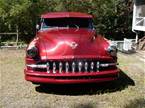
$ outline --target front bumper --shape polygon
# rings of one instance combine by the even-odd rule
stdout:
[[[41,72],[30,70],[25,69],[24,71],[25,73],[25,78],[28,82],[29,81],[37,83],[41,83],[56,84],[71,84],[88,83],[96,83],[101,82],[110,81],[114,80],[118,78],[119,70],[120,69],[110,70],[95,72],[87,72],[69,73],[69,72],[64,74],[64,73],[49,74],[45,72]]]

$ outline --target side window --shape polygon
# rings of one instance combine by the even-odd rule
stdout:
[[[89,19],[89,29],[94,29],[94,27],[93,20],[91,19]]]
[[[47,22],[45,21],[48,21],[43,18],[40,18],[39,21],[38,25],[40,26],[40,30],[48,28]]]

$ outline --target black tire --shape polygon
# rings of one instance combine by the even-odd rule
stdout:
[[[40,85],[40,83],[36,82],[31,82],[33,83],[31,84]]]

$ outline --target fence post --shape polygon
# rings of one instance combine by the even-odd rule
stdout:
[[[138,41],[138,33],[136,33],[136,38],[135,43],[139,42]]]
[[[19,35],[18,26],[16,26],[16,34],[17,32],[16,37],[16,45],[18,49],[18,47]]]

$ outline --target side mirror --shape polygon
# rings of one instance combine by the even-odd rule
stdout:
[[[36,26],[36,31],[39,31],[40,27],[38,23]]]

